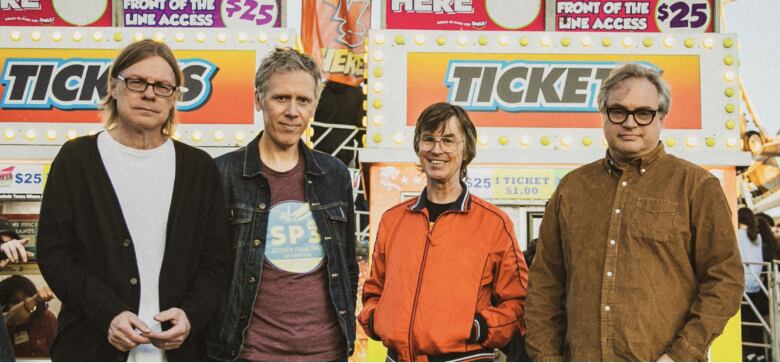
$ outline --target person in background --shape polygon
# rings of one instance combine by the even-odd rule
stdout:
[[[0,217],[0,269],[4,268],[10,263],[27,262],[29,257],[33,257],[33,253],[25,250],[24,246],[29,242],[29,239],[21,239],[10,221],[4,217]],[[0,361],[14,361],[15,359],[11,338],[6,327],[5,314],[0,314]],[[0,310],[4,311],[8,308],[0,304]]]
[[[528,326],[527,347],[531,358],[538,361],[705,361],[711,344],[739,309],[743,287],[743,272],[729,205],[718,179],[705,169],[666,153],[659,137],[671,105],[671,92],[658,71],[643,64],[633,63],[616,67],[603,82],[597,99],[608,149],[604,158],[571,171],[561,181],[546,207],[540,229],[536,255],[530,272],[526,322]]]
[[[760,321],[759,316],[768,315],[768,302],[767,295],[761,290],[762,278],[762,263],[764,259],[762,250],[763,240],[763,235],[759,233],[758,220],[749,208],[743,207],[738,210],[738,229],[737,234],[740,252],[744,266],[745,293],[758,311],[758,316],[750,305],[743,304],[741,308],[742,328],[742,342],[764,343],[763,327],[744,325],[745,322],[756,323]],[[764,348],[743,345],[743,361],[748,362],[766,361],[767,357]]]
[[[414,134],[414,148],[427,182],[420,196],[390,208],[382,216],[374,245],[370,276],[363,286],[363,307],[358,319],[365,332],[388,348],[387,361],[492,361],[496,359],[494,348],[503,347],[514,337],[525,332],[523,317],[527,280],[527,268],[510,219],[501,209],[471,194],[464,181],[468,164],[476,157],[476,130],[467,113],[460,107],[446,103],[437,103],[427,107],[418,118]]]
[[[775,223],[774,219],[765,213],[757,213],[755,216],[757,222],[759,233],[762,239],[762,251],[764,259],[764,262],[772,262],[772,260],[780,258],[780,249],[778,249],[778,241],[773,230]]]
[[[201,361],[206,360],[205,340],[207,328],[227,290],[232,262],[223,195],[218,172],[212,158],[205,152],[172,139],[176,121],[175,101],[181,96],[183,77],[177,61],[169,47],[163,43],[147,39],[129,44],[119,54],[108,71],[107,95],[103,102],[105,132],[66,141],[53,161],[42,198],[37,243],[38,262],[43,276],[62,303],[56,338],[51,348],[52,360],[101,361]]]
[[[54,298],[52,291],[46,286],[37,289],[32,281],[21,275],[13,275],[0,281],[0,305],[4,306],[3,311],[7,329],[14,342],[14,352],[17,357],[26,357],[47,358],[51,355],[49,349],[54,339],[57,319],[52,312],[48,310],[47,302]]]

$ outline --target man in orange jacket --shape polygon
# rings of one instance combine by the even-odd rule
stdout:
[[[524,333],[523,312],[527,282],[527,267],[515,237],[512,222],[500,209],[471,194],[462,180],[466,174],[466,168],[476,155],[476,130],[463,108],[445,103],[438,103],[428,107],[419,117],[414,134],[414,146],[428,184],[419,197],[400,204],[387,211],[382,217],[374,246],[371,275],[363,287],[363,307],[358,320],[371,337],[382,342],[388,349],[388,361],[491,361],[495,359],[494,348],[504,346],[515,334]]]

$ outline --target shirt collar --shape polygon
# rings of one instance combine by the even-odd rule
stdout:
[[[640,175],[644,175],[652,166],[657,161],[666,155],[664,145],[659,141],[656,147],[649,153],[630,161],[628,167],[634,168]],[[615,160],[607,149],[606,156],[603,161],[603,165],[609,174],[621,174],[625,168],[621,168],[616,160]]]
[[[259,142],[264,132],[261,131],[246,147],[244,151],[243,168],[243,177],[253,177],[262,173],[262,163],[260,157],[259,146]],[[301,140],[299,140],[298,145],[304,155],[305,167],[306,173],[312,175],[320,175],[325,173],[315,158],[311,149]]]
[[[466,184],[461,181],[462,191],[460,195],[455,202],[451,203],[447,211],[467,212],[470,208],[471,202],[470,193],[467,188]],[[427,194],[427,186],[421,193],[418,198],[417,202],[410,207],[411,210],[419,212],[426,208]]]

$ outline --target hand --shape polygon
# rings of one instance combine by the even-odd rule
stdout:
[[[139,319],[137,315],[129,311],[123,311],[114,318],[111,322],[108,331],[108,342],[117,349],[124,352],[128,351],[141,344],[147,344],[151,341],[143,335],[150,333],[151,329]],[[136,331],[140,331],[140,334]]]
[[[48,286],[44,286],[40,288],[37,291],[36,295],[33,297],[36,297],[36,301],[41,302],[47,302],[55,298],[55,296],[52,291]]]
[[[172,308],[161,312],[154,317],[155,320],[161,323],[169,321],[173,326],[166,331],[145,333],[143,335],[151,340],[152,344],[163,350],[172,350],[180,347],[190,334],[191,326],[185,312],[179,308]]]
[[[27,262],[29,258],[33,257],[32,253],[25,250],[24,247],[29,241],[29,237],[21,240],[11,240],[0,245],[0,249],[7,257],[7,261],[12,263],[23,262]]]
[[[656,361],[659,362],[674,362],[674,361],[668,354],[664,354]]]

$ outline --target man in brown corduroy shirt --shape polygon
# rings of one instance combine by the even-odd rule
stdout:
[[[702,168],[666,153],[659,139],[665,117],[669,111],[671,97],[668,87],[656,71],[639,64],[627,64],[614,70],[603,83],[598,98],[608,150],[605,158],[576,169],[563,178],[547,206],[541,227],[536,257],[530,271],[526,310],[527,346],[531,358],[538,361],[705,361],[708,347],[739,308],[743,289],[743,272],[729,206],[717,178]]]

